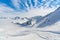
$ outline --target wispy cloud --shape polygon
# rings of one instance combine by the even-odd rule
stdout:
[[[59,4],[60,2],[59,0],[24,0],[23,2],[22,0],[12,0],[13,3],[17,9],[20,9],[20,7],[23,7],[22,9],[24,8],[25,9],[24,7],[28,7],[26,9],[30,7],[32,7],[30,9],[32,8],[35,7],[35,8],[42,7],[43,6],[45,8],[47,7],[47,8],[57,7],[60,6],[60,4]],[[22,3],[22,4],[21,4]],[[20,6],[21,5],[21,6]]]
[[[11,8],[11,6],[9,6],[7,4],[2,2],[2,3],[0,3],[0,13],[4,14],[3,13],[12,13],[12,14],[15,13],[16,14],[17,13],[17,14],[23,14],[24,13],[25,16],[28,15],[30,16],[42,15],[43,16],[55,10],[55,9],[57,9],[60,5],[59,3],[60,3],[60,1],[59,0],[33,0],[33,1],[30,0],[24,0],[24,1],[21,1],[21,0],[11,0],[11,2],[12,4],[9,5],[12,5],[13,4],[14,7],[17,9],[13,9],[13,8]],[[19,5],[23,5],[23,9],[22,8],[20,9],[20,7],[22,7],[22,6]],[[33,3],[32,2],[34,2],[36,4],[33,6]],[[23,10],[23,12],[20,11],[21,9]],[[56,5],[57,7],[53,6]],[[38,6],[40,6],[40,8]],[[27,11],[26,13],[25,11]],[[29,5],[30,5],[30,8]],[[38,3],[40,3],[38,4]],[[26,5],[24,6],[24,5]],[[53,7],[51,8],[51,7]],[[26,8],[24,9],[24,8]],[[49,10],[47,11],[47,10]],[[7,1],[6,1],[7,2]],[[22,2],[23,2],[23,3]],[[52,3],[51,2],[52,2]],[[22,4],[21,3],[22,3]],[[25,3],[25,4],[24,4]],[[29,3],[29,4],[28,4]],[[38,5],[38,6],[37,6]],[[50,8],[49,7],[50,7]],[[28,11],[27,10],[28,10]],[[1,15],[1,14],[0,14]]]

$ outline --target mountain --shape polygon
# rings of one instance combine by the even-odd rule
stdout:
[[[42,16],[36,16],[28,18],[26,17],[21,18],[17,16],[13,18],[10,18],[13,20],[12,23],[19,25],[23,27],[33,26],[31,25],[35,24],[39,23],[40,19],[41,21]]]
[[[41,16],[35,16],[31,18],[36,20],[36,23],[39,23],[40,19],[41,21],[43,17]]]
[[[48,15],[44,16],[42,20],[46,19],[47,20],[38,25],[38,27],[44,27],[48,26],[53,25],[57,22],[60,21],[60,7],[58,8],[53,12],[49,13]]]
[[[19,17],[15,17],[15,19],[19,19],[19,22],[17,20],[13,20],[18,22],[15,22],[17,25],[21,25],[22,27],[31,27],[32,26],[33,28],[34,26],[42,28],[48,26],[54,25],[56,22],[60,21],[60,7],[55,10],[54,12],[52,12],[42,17],[42,16],[34,16],[35,17],[27,18],[27,17],[24,17],[22,21],[20,19],[22,19],[22,18],[19,19]],[[34,24],[33,26],[32,23]],[[24,19],[26,19],[25,21]],[[33,23],[35,21],[35,23]],[[21,24],[20,22],[22,22]],[[27,21],[26,21],[27,20]],[[33,20],[33,21],[32,20]],[[31,26],[30,25],[31,25]]]

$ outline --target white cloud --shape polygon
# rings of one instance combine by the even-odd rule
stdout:
[[[19,0],[11,0],[13,4],[16,8],[17,9],[19,9],[19,2],[18,4]]]
[[[15,10],[9,7],[5,4],[0,4],[0,16],[9,16],[7,15],[12,13],[12,15],[15,11]]]
[[[50,13],[51,12],[52,12],[56,9],[58,9],[53,7],[54,8],[43,8],[45,7],[38,8],[34,8],[28,9],[28,12],[24,12],[16,11],[13,9],[9,7],[4,4],[1,4],[0,7],[0,15],[3,16],[1,15],[6,16],[12,16],[10,17],[15,16],[21,16],[22,14],[22,17],[26,16],[26,17],[30,16],[28,17],[36,16],[40,15],[38,16],[44,16]]]
[[[8,12],[15,11],[13,9],[9,7],[5,4],[0,4],[0,12]]]
[[[40,7],[42,8],[35,8],[37,9],[33,8],[29,9],[28,12],[25,12],[24,15],[28,17],[29,16],[30,17],[35,16],[39,16],[37,15],[42,16],[44,16],[50,13],[51,12],[52,12],[58,8],[46,8]]]

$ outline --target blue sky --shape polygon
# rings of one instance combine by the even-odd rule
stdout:
[[[12,0],[0,0],[0,4],[2,4],[3,3],[12,8],[15,8],[11,1]]]
[[[42,7],[40,6],[47,7],[51,7],[49,8],[54,7],[60,6],[60,1],[58,0],[37,0],[37,2],[34,1],[36,0],[20,0],[21,1],[17,2],[19,5],[18,4],[19,8],[17,8],[21,10],[28,10],[25,8],[31,7],[32,4],[32,7]],[[10,7],[14,9],[18,9],[16,8],[16,6],[14,6],[13,2],[15,1],[13,0],[0,0],[0,4],[3,3]],[[27,7],[25,3],[27,3],[28,6]],[[37,4],[36,5],[36,3],[37,3]],[[18,0],[17,0],[17,1],[18,1]]]

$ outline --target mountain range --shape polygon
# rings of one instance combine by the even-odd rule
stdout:
[[[30,18],[24,17],[27,21],[28,19],[28,21],[22,23],[21,25],[23,26],[31,25],[32,21],[33,23],[32,19],[33,19],[37,22],[32,26],[36,26],[42,28],[48,26],[54,25],[56,22],[60,21],[60,7],[55,10],[55,11],[48,14],[44,16],[35,16]],[[16,19],[20,17],[15,17],[15,20],[18,21]],[[19,21],[18,23],[17,22],[16,22],[16,24],[18,24],[20,25]],[[23,21],[25,21],[24,19]],[[21,17],[21,19],[22,19],[22,18]],[[19,20],[20,20],[20,19],[19,18]]]

